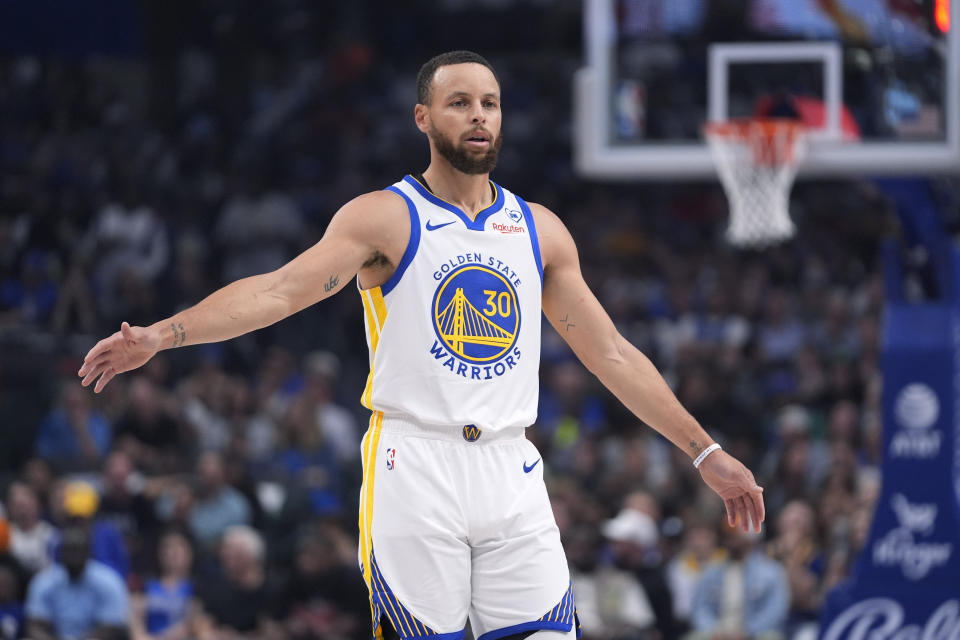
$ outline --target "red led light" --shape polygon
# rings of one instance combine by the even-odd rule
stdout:
[[[934,12],[935,21],[937,26],[941,32],[945,33],[949,30],[950,24],[950,0],[936,0]]]

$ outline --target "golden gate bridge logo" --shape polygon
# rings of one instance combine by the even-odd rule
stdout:
[[[488,362],[496,360],[505,355],[514,344],[519,331],[520,317],[515,290],[510,282],[497,272],[480,265],[468,265],[451,273],[439,287],[434,300],[434,329],[447,348],[459,357],[470,362]]]

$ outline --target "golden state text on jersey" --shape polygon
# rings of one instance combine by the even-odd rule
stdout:
[[[521,284],[520,280],[505,262],[491,256],[486,259],[478,251],[456,256],[435,272],[434,278],[451,268],[437,285],[431,310],[436,338],[429,350],[432,356],[455,375],[474,380],[488,380],[512,370],[518,363],[521,353],[516,344],[521,327],[522,315],[514,283]],[[465,263],[454,268],[449,265]]]

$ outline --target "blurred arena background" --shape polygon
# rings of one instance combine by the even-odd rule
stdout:
[[[653,359],[685,405],[724,446],[748,464],[766,490],[767,524],[761,537],[743,538],[721,528],[722,508],[683,455],[634,418],[584,370],[552,329],[544,332],[539,421],[527,434],[543,453],[554,508],[568,554],[585,638],[601,640],[714,637],[720,585],[697,586],[706,568],[756,549],[771,577],[739,599],[743,637],[802,639],[817,637],[956,637],[960,631],[957,437],[957,235],[960,231],[960,111],[956,0],[357,0],[347,3],[233,0],[151,2],[38,0],[0,3],[0,497],[0,638],[22,637],[24,599],[31,576],[51,562],[62,529],[80,522],[93,531],[93,556],[119,572],[133,597],[130,638],[158,637],[177,615],[191,622],[183,637],[362,638],[369,636],[369,609],[355,554],[363,411],[358,401],[368,369],[360,299],[346,292],[275,326],[231,342],[160,353],[144,370],[118,378],[97,397],[75,378],[83,352],[124,321],[145,325],[189,305],[230,280],[274,269],[320,238],[332,214],[349,198],[425,168],[429,150],[412,121],[415,74],[424,60],[443,50],[468,48],[489,57],[503,81],[504,147],[494,179],[560,214],[578,242],[586,278],[625,336]],[[764,250],[739,250],[724,241],[728,205],[700,133],[711,113],[709,48],[716,43],[823,43],[838,50],[843,91],[831,108],[822,61],[746,64],[729,74],[722,113],[743,118],[764,109],[821,127],[834,107],[842,142],[814,144],[790,199],[796,237]],[[162,590],[158,576],[183,589]]]

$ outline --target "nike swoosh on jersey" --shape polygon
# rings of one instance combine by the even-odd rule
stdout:
[[[428,220],[425,226],[428,231],[432,231],[455,223],[457,221],[452,221],[435,225],[432,225],[430,221]]]
[[[528,466],[524,460],[523,469],[525,473],[530,473],[537,465],[540,462],[541,458],[538,458],[535,462]]]

